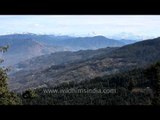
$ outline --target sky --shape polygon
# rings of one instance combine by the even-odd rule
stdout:
[[[17,33],[25,33],[46,34],[64,35],[81,36],[92,36],[99,35],[110,36],[122,33],[126,33],[143,36],[148,36],[148,37],[152,36],[156,37],[160,36],[160,15],[0,15],[0,35],[10,34]]]

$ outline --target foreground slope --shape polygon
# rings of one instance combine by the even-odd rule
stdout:
[[[22,96],[27,93],[29,97],[30,98],[26,99],[22,97],[23,104],[28,105],[28,104],[33,105],[160,105],[160,73],[160,63],[157,63],[144,69],[135,69],[130,71],[118,73],[119,74],[107,75],[102,77],[98,77],[89,81],[84,81],[79,83],[75,82],[65,83],[59,85],[55,87],[50,87],[33,90],[24,92]]]

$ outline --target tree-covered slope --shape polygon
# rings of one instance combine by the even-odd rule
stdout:
[[[66,83],[61,84],[55,87],[45,88],[33,90],[26,91],[22,96],[23,104],[38,105],[156,105],[160,104],[160,86],[159,81],[160,81],[159,77],[160,73],[160,63],[157,63],[145,69],[135,69],[127,72],[123,72],[118,74],[109,75],[101,77],[98,77],[89,81],[85,81],[78,83],[74,82]],[[25,99],[24,96],[26,94],[28,95]],[[71,92],[67,92],[67,90],[69,91]],[[77,92],[80,91],[81,89],[81,92]],[[62,91],[64,92],[59,92]]]

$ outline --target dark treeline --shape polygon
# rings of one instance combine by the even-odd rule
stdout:
[[[45,89],[43,88],[35,90],[28,90],[23,93],[20,97],[22,99],[22,103],[25,105],[158,105],[160,102],[160,64],[159,62],[145,69],[136,69],[129,71],[102,77],[98,77],[89,81],[83,81],[79,83],[74,82],[64,83],[61,84],[53,88],[47,88]],[[52,89],[60,90],[75,89],[73,90],[82,89],[98,89],[96,90],[102,89],[100,90],[109,89],[116,89],[116,93],[76,93],[45,93],[44,89],[45,90],[54,90]]]

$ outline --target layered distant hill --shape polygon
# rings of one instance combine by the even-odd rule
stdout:
[[[0,45],[3,46],[9,45],[9,48],[7,52],[2,54],[2,56],[5,60],[4,65],[13,65],[18,63],[18,62],[26,60],[31,58],[34,57],[46,54],[53,53],[51,52],[63,51],[68,50],[64,48],[59,46],[54,46],[46,45],[35,40],[31,38],[27,38],[23,39],[16,37],[15,38],[9,37],[1,37],[0,35]]]
[[[0,46],[10,45],[9,46],[8,52],[2,55],[1,55],[5,60],[4,65],[13,65],[25,60],[35,57],[43,55],[61,51],[74,51],[92,49],[90,50],[108,47],[118,47],[126,44],[128,44],[121,41],[113,40],[114,39],[109,39],[103,36],[87,37],[75,37],[65,36],[45,35],[40,35],[32,34],[28,33],[30,34],[16,34],[6,35],[0,36]]]
[[[72,38],[71,40],[71,38],[63,40],[55,40],[51,43],[54,45],[64,46],[70,49],[71,51],[84,50],[93,49],[91,50],[95,49],[109,47],[116,47],[125,45],[127,43],[124,43],[124,42],[112,39],[109,39],[103,36],[95,36],[93,37],[80,37]]]
[[[29,70],[25,69],[25,66],[29,63],[33,63],[29,61],[25,62],[20,65],[24,70],[20,70],[20,71],[15,73],[10,76],[10,88],[13,90],[19,91],[24,90],[30,88],[36,88],[41,86],[46,87],[53,86],[60,83],[65,82],[75,81],[77,82],[85,80],[89,80],[99,76],[109,75],[115,73],[141,67],[145,67],[151,64],[160,60],[160,38],[154,38],[156,39],[147,40],[128,45],[118,48],[107,48],[96,50],[90,51],[88,50],[76,52],[67,53],[63,52],[58,54],[56,59],[56,54],[52,54],[48,56],[45,56],[43,61],[43,57],[35,58],[32,62],[37,64],[31,64],[33,66],[29,68],[33,68],[40,65],[45,66],[41,70],[39,67],[35,70]],[[53,64],[50,64],[50,62],[47,62],[50,58],[51,59]],[[60,58],[63,58],[63,61],[56,61]],[[45,60],[47,64],[46,66],[45,64]],[[40,63],[37,62],[39,61]]]
[[[23,61],[19,63],[14,66],[15,67],[15,71],[20,70],[31,70],[40,69],[44,68],[43,69],[51,66],[52,65],[59,65],[73,63],[78,63],[84,61],[89,60],[96,57],[99,58],[97,57],[104,55],[105,57],[106,53],[107,53],[112,51],[116,49],[118,49],[118,47],[106,47],[108,48],[103,48],[96,50],[82,50],[75,52],[70,51],[58,52],[49,54],[36,57],[33,58],[28,60]]]

